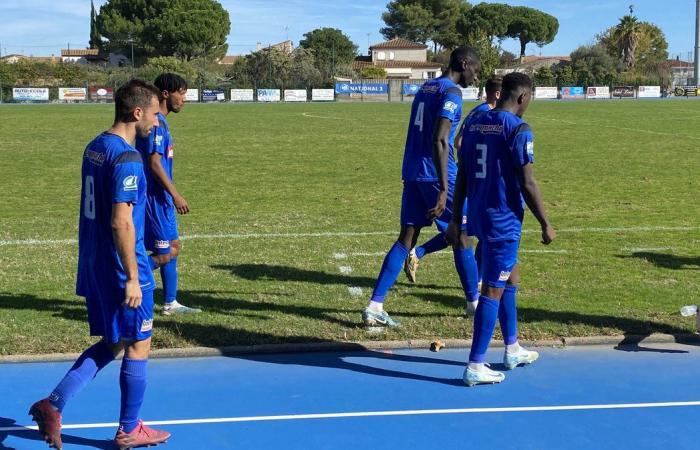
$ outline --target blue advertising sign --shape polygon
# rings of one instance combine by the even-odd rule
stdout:
[[[202,102],[208,102],[225,101],[225,94],[223,90],[219,89],[204,89],[202,92]]]
[[[361,83],[336,83],[335,90],[336,94],[343,95],[357,94],[372,95],[384,95],[388,94],[388,84],[384,83],[369,83],[365,84]]]
[[[403,84],[403,95],[416,95],[420,89],[421,85],[417,84]]]
[[[582,87],[562,87],[560,93],[562,99],[584,99],[585,95],[584,88]]]

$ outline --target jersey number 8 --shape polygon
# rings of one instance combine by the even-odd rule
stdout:
[[[85,187],[84,210],[84,216],[89,219],[96,219],[95,210],[95,199],[94,176],[86,176],[85,181]]]

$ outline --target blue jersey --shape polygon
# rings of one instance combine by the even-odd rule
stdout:
[[[482,113],[487,112],[491,110],[491,108],[488,103],[485,102],[477,106],[471,110],[462,123],[461,129],[460,131],[463,137],[467,125],[470,121],[474,120],[476,117]]]
[[[172,205],[173,201],[172,197],[154,177],[150,169],[149,161],[152,154],[159,154],[161,157],[161,163],[170,181],[173,182],[173,142],[165,116],[158,112],[159,125],[153,128],[148,138],[137,138],[136,143],[136,148],[141,154],[146,167],[145,171],[148,189],[148,193],[149,201],[154,201],[160,204]]]
[[[462,91],[453,81],[446,77],[442,77],[428,81],[422,85],[413,102],[404,155],[402,175],[403,180],[409,182],[432,182],[439,181],[436,169],[432,159],[433,145],[433,138],[439,119],[446,118],[452,122],[452,127],[449,139],[450,149],[448,163],[448,180],[455,181],[457,168],[454,155],[453,142],[460,121],[462,108]]]
[[[495,109],[477,116],[468,124],[459,155],[460,161],[464,161],[467,181],[469,234],[491,242],[520,239],[524,210],[524,204],[518,172],[519,168],[528,164],[534,163],[534,153],[533,134],[529,125],[516,115],[506,111]]]
[[[147,292],[155,289],[155,283],[144,244],[144,231],[146,196],[146,184],[141,156],[122,138],[114,134],[104,133],[93,140],[85,149],[82,166],[82,182],[79,227],[79,254],[76,291],[77,295],[86,297],[99,296],[100,288],[109,287],[117,289],[125,287],[126,274],[114,243],[111,222],[113,204],[127,202],[133,204],[133,218],[136,240],[136,253],[141,290]]]

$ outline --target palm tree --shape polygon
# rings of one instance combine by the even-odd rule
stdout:
[[[635,64],[635,53],[639,40],[640,27],[641,25],[635,16],[627,15],[620,19],[620,23],[615,28],[613,32],[613,38],[617,43],[620,53],[622,61],[626,69],[629,70],[633,68]]]

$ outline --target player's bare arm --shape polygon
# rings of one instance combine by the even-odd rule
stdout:
[[[153,176],[162,187],[172,196],[175,207],[179,214],[187,214],[189,211],[189,206],[184,197],[180,195],[174,185],[170,180],[161,162],[162,155],[156,153],[150,154],[149,163],[149,167]]]
[[[447,168],[450,150],[450,145],[449,140],[452,127],[452,120],[440,117],[436,131],[433,137],[433,162],[436,168],[439,181],[440,191],[437,202],[434,208],[430,209],[428,213],[430,218],[440,217],[443,213],[446,207],[448,188],[449,190],[448,179],[448,170]]]
[[[124,303],[132,308],[136,308],[141,304],[142,298],[142,292],[140,286],[137,260],[135,251],[136,245],[136,236],[132,213],[133,207],[132,203],[114,203],[112,209],[111,226],[116,249],[126,274],[125,295]]]
[[[556,237],[556,232],[549,222],[547,216],[539,187],[534,175],[534,171],[532,163],[520,167],[518,173],[522,189],[523,196],[528,207],[540,224],[542,231],[542,243],[546,245],[550,244]]]

